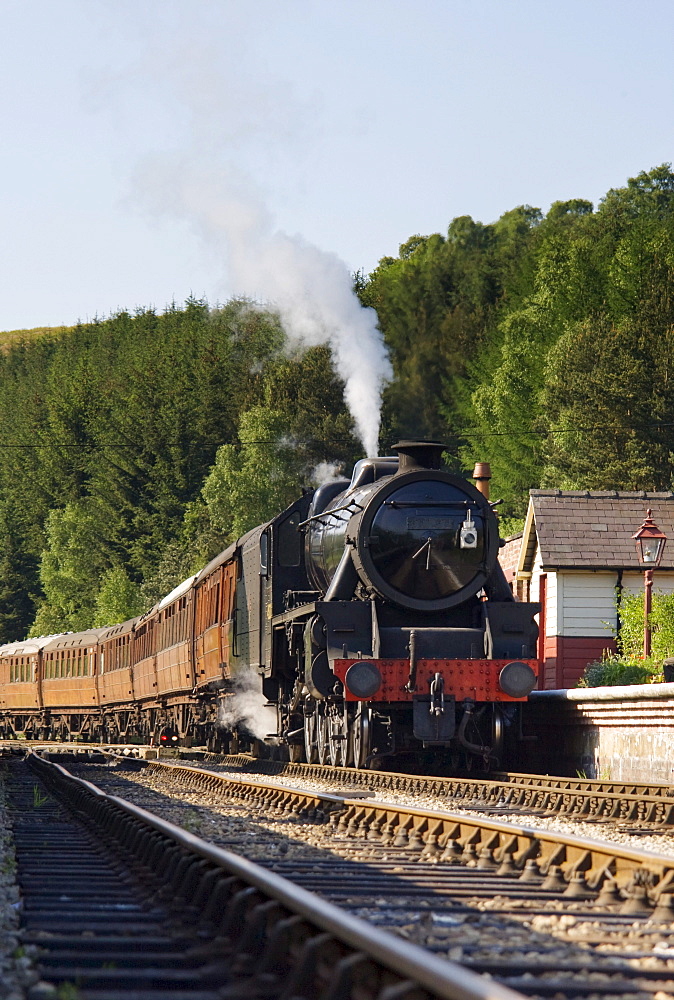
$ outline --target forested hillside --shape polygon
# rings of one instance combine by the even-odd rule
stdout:
[[[415,236],[401,247],[399,258],[384,258],[375,272],[360,283],[361,298],[377,309],[397,375],[387,402],[387,426],[395,433],[422,433],[443,437],[468,469],[474,459],[492,462],[495,494],[504,497],[509,515],[523,514],[531,487],[670,489],[674,440],[674,395],[670,381],[674,372],[674,175],[668,164],[629,180],[626,187],[609,191],[597,209],[582,199],[553,204],[546,215],[526,205],[505,213],[494,225],[483,225],[467,217],[452,220],[446,235]]]
[[[0,640],[110,623],[140,612],[219,551],[228,541],[294,499],[317,465],[328,460],[350,464],[360,452],[342,398],[343,387],[333,373],[327,348],[319,347],[288,356],[277,317],[239,301],[215,310],[194,301],[159,316],[149,310],[133,316],[124,314],[7,350],[0,358],[0,411],[3,461],[0,470]]]
[[[327,347],[290,352],[275,314],[236,300],[219,309],[191,300],[160,315],[150,310],[32,336],[0,335],[0,536],[0,641],[121,620],[145,608],[239,534],[277,510],[311,482],[320,463],[340,463],[346,470],[361,451]],[[674,368],[674,173],[664,165],[609,192],[596,209],[583,200],[554,203],[546,214],[528,206],[513,209],[488,226],[463,216],[452,221],[445,235],[412,236],[368,276],[356,275],[355,287],[363,303],[376,308],[396,373],[385,394],[381,447],[384,452],[399,436],[432,436],[447,441],[449,464],[470,471],[475,460],[492,462],[494,495],[504,497],[507,517],[522,517],[530,487],[669,489],[672,484],[674,400],[669,381]]]

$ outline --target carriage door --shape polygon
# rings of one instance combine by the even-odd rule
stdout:
[[[271,615],[272,611],[271,592],[271,555],[270,532],[266,531],[261,534],[260,543],[259,593],[260,597],[259,602],[259,664],[260,670],[271,665],[270,647],[271,641]]]

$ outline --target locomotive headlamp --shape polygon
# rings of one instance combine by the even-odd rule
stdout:
[[[345,684],[350,693],[359,698],[364,699],[371,698],[380,689],[382,682],[382,677],[378,668],[374,663],[367,661],[358,661],[349,667],[345,676]]]
[[[469,508],[467,519],[463,521],[460,533],[460,548],[465,549],[477,549],[478,539],[477,527],[472,517],[472,512]]]
[[[499,686],[504,693],[514,698],[520,698],[528,696],[535,686],[537,678],[531,666],[521,661],[512,661],[502,668],[499,675]]]

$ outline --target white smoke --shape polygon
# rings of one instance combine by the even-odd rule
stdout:
[[[261,301],[278,310],[290,347],[329,344],[337,371],[345,384],[345,399],[367,456],[377,455],[382,391],[393,372],[374,309],[363,307],[352,289],[352,278],[345,263],[334,253],[323,251],[299,235],[293,236],[274,228],[272,217],[247,179],[231,169],[196,165],[189,159],[160,156],[146,163],[138,179],[146,199],[150,197],[157,211],[170,211],[188,220],[201,236],[225,260],[232,294]]]
[[[352,280],[346,265],[336,255],[321,250],[298,235],[292,237],[270,228],[261,233],[258,227],[239,234],[236,244],[230,251],[231,269],[240,290],[256,288],[262,297],[276,306],[290,341],[309,346],[326,343],[330,345],[336,369],[345,384],[345,399],[367,456],[378,455],[378,445],[382,388],[392,375],[389,357],[379,330],[375,310],[362,307],[352,289]]]
[[[310,481],[317,487],[333,482],[343,477],[342,467],[339,463],[331,462],[321,462],[311,470]]]
[[[260,678],[252,672],[245,672],[235,678],[232,692],[219,701],[217,727],[230,731],[241,725],[257,739],[263,739],[268,735],[276,732],[277,722],[275,710],[267,705],[267,700],[260,688]]]

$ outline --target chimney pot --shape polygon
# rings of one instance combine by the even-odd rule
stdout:
[[[477,490],[487,499],[489,499],[489,484],[491,477],[491,473],[490,464],[485,462],[476,462],[473,473],[473,477]]]

